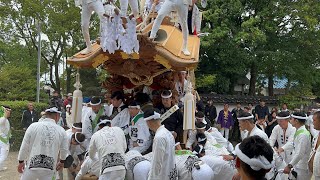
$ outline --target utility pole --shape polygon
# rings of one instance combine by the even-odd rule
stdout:
[[[37,87],[36,102],[39,103],[40,95],[40,75],[41,59],[41,25],[40,14],[39,14],[37,27],[38,33],[38,54],[37,71]],[[42,3],[42,1],[44,0],[40,0],[41,5]]]

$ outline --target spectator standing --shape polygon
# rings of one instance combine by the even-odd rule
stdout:
[[[234,128],[232,130],[231,135],[232,139],[236,140],[234,141],[240,142],[240,135],[239,124],[238,117],[243,113],[243,109],[241,107],[241,103],[239,102],[237,102],[236,108],[233,109],[231,113],[232,113],[232,115],[234,123]]]
[[[64,99],[63,104],[63,105],[65,109],[67,105],[72,105],[72,93],[68,93],[67,97]]]
[[[266,122],[269,114],[269,110],[267,106],[265,105],[265,101],[262,99],[261,98],[259,105],[258,104],[255,108],[255,117],[258,125],[259,125],[263,126]]]
[[[270,136],[272,132],[272,131],[277,124],[278,124],[277,121],[277,117],[276,119],[277,113],[276,111],[272,111],[270,115],[268,116],[268,120],[266,129],[265,131],[269,138]]]
[[[29,102],[27,106],[27,110],[24,110],[23,113],[21,121],[23,128],[23,130],[26,130],[30,125],[31,124],[35,122],[38,122],[38,115],[36,111],[34,109],[33,103],[31,102]]]
[[[205,108],[205,113],[206,117],[210,120],[212,127],[214,124],[215,120],[217,116],[217,112],[216,108],[213,104],[213,101],[211,100],[209,100],[208,103]]]
[[[60,112],[61,110],[61,108],[63,104],[63,102],[58,92],[59,91],[54,91],[51,99],[50,100],[49,104],[51,105],[49,106],[56,107],[57,107]]]
[[[232,117],[232,113],[229,110],[229,106],[226,102],[224,105],[224,109],[219,112],[218,121],[217,119],[217,124],[219,124],[221,126],[220,131],[223,136],[228,140],[229,136],[229,130],[233,128],[231,127],[234,125]]]

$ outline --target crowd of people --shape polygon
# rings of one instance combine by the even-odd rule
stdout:
[[[195,130],[183,130],[183,108],[178,109],[173,105],[181,103],[174,100],[173,93],[169,90],[162,90],[157,101],[151,101],[156,98],[142,92],[136,93],[133,99],[127,99],[122,91],[113,92],[108,100],[97,97],[91,97],[90,102],[83,105],[81,122],[73,122],[66,126],[60,125],[62,110],[67,109],[68,115],[72,114],[71,108],[72,100],[71,94],[63,101],[54,96],[51,101],[51,106],[45,110],[43,116],[39,120],[32,103],[28,103],[28,109],[23,112],[22,124],[26,131],[20,149],[18,157],[19,164],[17,168],[22,180],[63,179],[63,172],[67,172],[68,179],[82,180],[87,178],[124,180],[163,179],[197,179],[201,180],[224,179],[301,179],[306,180],[311,178],[320,179],[319,162],[320,164],[319,149],[320,111],[316,111],[309,117],[302,112],[290,112],[284,104],[281,110],[274,110],[270,113],[263,100],[254,108],[248,106],[242,109],[240,102],[231,112],[227,103],[218,114],[211,100],[206,107],[197,106],[195,113]],[[4,112],[0,120],[0,171],[5,170],[4,163],[9,151],[10,125],[9,120],[11,109],[3,106]]]

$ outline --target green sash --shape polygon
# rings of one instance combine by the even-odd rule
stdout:
[[[304,134],[308,136],[310,136],[310,132],[305,129],[301,129],[297,131],[296,131],[294,135],[294,140],[296,137],[297,136],[301,134]]]
[[[104,111],[104,107],[102,105],[98,113],[95,118],[91,123],[92,127],[92,132],[94,132],[94,130],[97,125],[97,123],[100,117]]]
[[[11,130],[9,130],[9,131],[6,138],[5,138],[1,136],[0,137],[0,141],[6,144],[8,144],[9,140],[11,137]]]
[[[213,146],[217,148],[221,148],[224,147],[220,144],[214,144]]]
[[[195,155],[189,150],[176,150],[175,153],[177,155]]]
[[[131,122],[132,124],[132,126],[136,124],[136,123],[139,119],[144,117],[144,115],[145,114],[142,113],[138,114],[133,118]]]

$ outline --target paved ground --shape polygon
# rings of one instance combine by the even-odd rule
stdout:
[[[8,169],[4,171],[0,171],[0,180],[20,180],[20,175],[17,170],[18,161],[17,160],[18,152],[9,152],[9,155],[5,163],[5,165]],[[67,180],[66,176],[65,178],[64,176],[64,180]],[[64,174],[66,174],[65,172]]]

